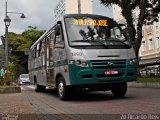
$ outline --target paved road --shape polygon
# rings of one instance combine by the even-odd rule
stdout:
[[[22,86],[22,93],[12,94],[1,94],[0,97],[0,113],[3,114],[23,114],[22,118],[32,116],[31,118],[53,120],[59,120],[63,119],[68,120],[81,120],[86,119],[86,120],[90,119],[94,120],[101,119],[105,119],[109,117],[111,119],[134,119],[138,118],[145,119],[160,120],[160,89],[137,88],[129,88],[126,97],[119,99],[114,98],[110,92],[91,92],[74,96],[72,100],[70,101],[64,102],[59,100],[55,91],[50,90],[44,93],[38,93],[34,92],[33,86]],[[116,115],[111,115],[113,114],[118,114]]]

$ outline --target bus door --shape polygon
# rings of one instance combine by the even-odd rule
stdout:
[[[46,63],[47,67],[46,65],[47,69],[46,67],[47,77],[47,82],[48,86],[54,86],[55,85],[55,81],[54,77],[55,79],[54,74],[54,54],[53,56],[54,48],[54,31],[51,32],[53,33],[50,33],[46,38],[47,44],[46,53],[47,51],[46,59]]]
[[[54,52],[54,56],[55,70],[56,74],[60,74],[63,75],[64,78],[67,71],[67,65],[68,61],[67,60],[67,56],[65,48],[64,35],[63,37],[62,23],[58,22],[57,26],[56,24],[55,34],[55,38],[54,49],[55,47]]]

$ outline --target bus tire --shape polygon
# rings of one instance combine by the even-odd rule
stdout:
[[[69,96],[69,89],[68,89],[66,85],[65,87],[65,82],[64,78],[60,76],[58,79],[57,89],[58,91],[58,95],[61,101],[62,100],[63,101],[68,100]]]
[[[38,92],[45,92],[46,91],[46,87],[45,86],[37,85],[36,84],[35,91]]]
[[[45,92],[46,91],[46,87],[44,86],[38,85],[36,81],[35,86],[35,91],[38,92]]]
[[[127,83],[126,82],[124,83],[119,83],[114,85],[111,90],[113,95],[118,98],[124,97],[127,91]]]
[[[40,87],[37,83],[36,80],[34,86],[35,84],[35,92],[40,92]]]

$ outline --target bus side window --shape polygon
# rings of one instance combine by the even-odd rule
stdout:
[[[45,38],[43,38],[43,41],[42,39],[41,44],[40,55],[43,55],[45,51]]]
[[[49,53],[49,57],[50,55],[49,60],[49,64],[52,65],[53,65],[54,61],[53,63],[54,50],[54,41],[52,40],[54,40],[52,36],[54,33],[51,33],[49,37],[50,39]]]
[[[41,55],[40,52],[41,54],[42,45],[42,41],[40,41],[39,45],[38,56],[42,56]]]
[[[63,39],[63,33],[62,32],[61,24],[57,24],[57,26],[56,26],[56,30],[55,30],[55,48],[57,45],[59,47],[61,46],[62,49],[64,47],[64,39]],[[60,45],[60,46],[59,45]]]
[[[55,42],[55,31],[53,31],[50,36],[51,36],[51,40],[53,41],[53,46]]]
[[[34,49],[30,49],[29,56],[30,59],[33,59],[34,57]]]
[[[35,46],[34,51],[33,58],[36,58],[36,52],[37,46]]]
[[[38,43],[37,46],[36,53],[36,57],[39,57],[39,55],[40,43]]]

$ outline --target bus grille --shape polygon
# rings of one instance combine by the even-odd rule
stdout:
[[[91,67],[92,65],[93,69],[113,69],[117,68],[117,69],[121,68],[125,68],[126,66],[126,60],[92,60],[91,63]]]

